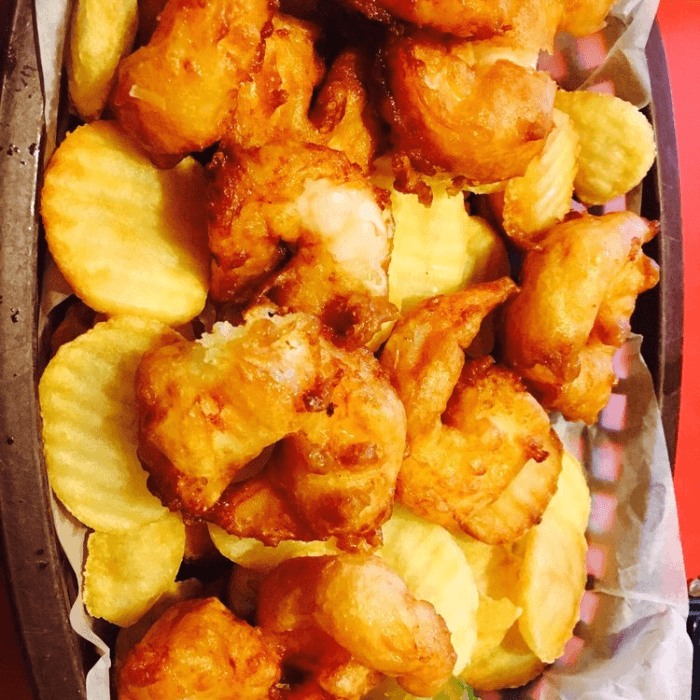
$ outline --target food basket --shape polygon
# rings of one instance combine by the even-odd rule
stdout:
[[[0,143],[0,367],[0,514],[3,566],[34,694],[37,700],[86,699],[85,673],[96,658],[91,646],[75,634],[68,616],[77,590],[74,575],[56,539],[52,499],[45,473],[41,444],[37,384],[48,355],[37,339],[41,272],[46,253],[41,237],[37,196],[42,170],[46,137],[42,78],[38,55],[34,3],[30,0],[0,0],[3,20],[0,30],[0,129],[3,137]],[[653,99],[647,113],[655,128],[658,146],[658,159],[642,185],[641,215],[661,221],[661,233],[649,251],[662,265],[661,284],[640,298],[632,328],[643,336],[642,354],[652,373],[671,463],[675,454],[679,407],[682,334],[682,250],[677,155],[668,77],[659,30],[655,24],[647,48]]]

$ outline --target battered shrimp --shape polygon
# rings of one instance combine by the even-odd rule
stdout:
[[[323,691],[333,697],[357,700],[385,675],[394,677],[408,693],[427,698],[438,692],[451,675],[456,659],[445,622],[429,603],[415,599],[399,576],[381,560],[371,555],[339,555],[291,559],[276,567],[261,584],[258,603],[258,621],[265,635],[276,640],[281,652],[283,666],[295,668],[306,676],[304,689],[314,697],[325,697]]]
[[[538,520],[555,491],[561,463],[561,449],[546,413],[525,389],[516,375],[505,368],[494,366],[491,358],[483,358],[466,363],[464,352],[474,337],[484,316],[517,290],[508,278],[497,282],[477,285],[459,293],[428,300],[401,319],[383,351],[381,361],[388,368],[407,411],[409,456],[403,462],[397,485],[397,500],[422,517],[457,532],[462,531],[490,543],[516,539]],[[524,491],[516,484],[518,505],[506,493],[530,459],[542,468],[533,467],[535,478],[528,478]],[[490,519],[483,512],[502,497],[505,511]]]
[[[405,442],[405,415],[403,407],[376,359],[366,349],[348,353],[322,338],[319,319],[302,313],[281,317],[264,314],[235,329],[227,325],[198,342],[174,341],[155,349],[144,356],[137,375],[137,394],[140,411],[139,454],[150,476],[149,486],[169,508],[216,522],[235,535],[258,537],[270,545],[285,539],[315,540],[337,536],[343,548],[379,545],[381,524],[389,517]],[[284,438],[261,473],[228,486],[256,455]]]
[[[658,266],[642,252],[641,246],[657,234],[658,226],[628,211],[597,217],[585,215],[557,225],[544,236],[541,250],[527,252],[521,272],[522,292],[507,309],[503,332],[505,360],[523,376],[548,409],[560,410],[567,418],[593,423],[607,402],[615,381],[612,369],[612,355],[628,336],[630,329],[629,322],[638,294],[654,286],[658,280]]]
[[[175,604],[164,613],[148,631],[145,636],[129,653],[119,668],[117,683],[119,700],[172,700],[176,698],[187,698],[191,700],[229,700],[232,696],[239,700],[269,700],[271,689],[280,678],[281,670],[278,655],[272,643],[257,629],[238,619],[216,597],[185,601]]]
[[[170,0],[162,11],[158,25],[148,45],[138,50],[122,61],[119,67],[117,84],[111,102],[119,121],[149,154],[154,163],[162,167],[172,167],[187,153],[204,149],[221,138],[226,119],[235,107],[238,89],[258,68],[264,54],[264,38],[272,17],[272,3],[268,0],[210,0],[203,2],[192,0]]]
[[[394,318],[397,310],[388,300],[387,273],[393,228],[388,202],[384,202],[372,186],[342,153],[322,146],[287,141],[273,143],[251,151],[239,150],[218,153],[211,168],[209,243],[212,255],[212,297],[219,302],[232,302],[243,307],[274,303],[282,312],[303,311],[317,315],[338,344],[350,347],[362,346],[375,334],[383,322]]]
[[[531,159],[542,150],[546,138],[553,127],[552,116],[556,84],[549,76],[513,61],[515,49],[485,41],[476,43],[434,37],[426,32],[414,31],[389,38],[380,57],[384,96],[381,103],[382,113],[392,128],[392,136],[397,153],[404,155],[418,171],[428,174],[443,172],[462,177],[472,184],[495,182],[522,175]]]

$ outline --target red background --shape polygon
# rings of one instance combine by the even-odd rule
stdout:
[[[698,156],[700,145],[700,98],[695,90],[700,84],[700,0],[661,0],[658,16],[668,61],[675,113],[680,165],[684,251],[685,323],[684,363],[680,420],[675,482],[681,532],[688,578],[700,576],[700,491],[697,473],[700,456],[700,402],[696,399],[700,394],[700,346],[694,329],[700,324],[700,275],[694,272],[700,268],[700,160]],[[5,588],[0,583],[0,697],[16,700],[31,700],[31,694],[21,658],[20,648],[15,634]]]

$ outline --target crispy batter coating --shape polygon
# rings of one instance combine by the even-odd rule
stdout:
[[[256,148],[274,140],[290,138],[302,141],[316,141],[318,136],[308,116],[314,90],[323,79],[325,66],[313,47],[321,34],[319,28],[313,24],[276,12],[272,24],[272,32],[266,40],[265,57],[260,71],[254,74],[252,80],[242,85],[238,93],[236,111],[232,114],[224,141],[248,148]]]
[[[344,0],[345,4],[358,10],[370,18],[389,24],[399,19],[421,27],[426,27],[461,37],[480,38],[501,34],[511,25],[513,9],[518,0]]]
[[[161,167],[171,167],[185,154],[206,148],[222,136],[225,119],[235,107],[238,89],[258,68],[264,54],[264,38],[271,21],[272,12],[270,0],[209,0],[203,3],[196,0],[170,0],[160,15],[160,21],[149,43],[120,63],[117,86],[112,96],[112,106],[120,122],[148,153],[154,162]]]
[[[290,666],[307,675],[307,688],[319,687],[333,697],[358,699],[382,678],[380,674],[393,676],[407,692],[423,697],[434,695],[451,676],[456,657],[445,622],[429,603],[415,599],[399,576],[381,560],[371,555],[339,555],[333,556],[296,558],[284,562],[271,572],[261,585],[258,606],[258,620],[265,634],[276,638],[281,649],[283,666]]]
[[[592,423],[607,402],[615,380],[612,370],[612,355],[628,336],[630,329],[629,322],[638,294],[654,286],[658,280],[658,266],[643,253],[641,246],[657,233],[659,226],[628,211],[597,217],[586,215],[556,225],[544,238],[541,250],[528,251],[521,272],[522,292],[507,308],[503,331],[504,359],[525,378],[546,407],[561,411],[565,417]]]
[[[561,446],[551,428],[547,414],[510,370],[495,365],[489,356],[465,363],[464,351],[472,341],[483,317],[517,290],[508,278],[496,282],[473,286],[461,293],[429,299],[400,320],[381,357],[407,409],[409,454],[403,462],[397,485],[397,500],[422,517],[456,532],[462,531],[491,544],[515,540],[538,521],[555,491],[561,464]]]
[[[177,697],[192,700],[227,700],[232,697],[242,700],[268,700],[270,689],[280,678],[280,663],[274,646],[264,638],[263,634],[237,618],[216,598],[203,598],[180,602],[169,608],[148,631],[143,639],[129,652],[118,674],[118,700],[172,700]]]
[[[352,348],[368,342],[384,321],[394,318],[397,310],[388,300],[387,273],[393,230],[388,204],[379,200],[375,189],[342,153],[322,146],[283,140],[252,151],[236,150],[218,153],[211,167],[209,243],[212,254],[212,276],[211,295],[216,301],[232,302],[245,308],[258,303],[275,304],[282,312],[301,311],[317,314],[338,343]]]
[[[303,314],[269,318],[266,314],[238,328],[227,327],[197,343],[172,341],[145,355],[136,378],[140,412],[140,457],[150,474],[149,485],[168,507],[215,522],[234,535],[257,537],[271,546],[283,539],[319,540],[337,536],[341,547],[354,548],[380,543],[380,525],[389,517],[405,442],[405,413],[401,403],[376,359],[364,348],[351,353],[338,348],[323,338],[317,318]],[[283,438],[262,472],[238,483],[228,484],[256,455]]]
[[[563,17],[559,29],[568,32],[577,37],[584,37],[590,35],[599,30],[605,25],[605,19],[615,0],[563,0]]]
[[[550,76],[502,58],[510,55],[510,50],[483,42],[438,39],[426,32],[414,31],[400,37],[389,37],[380,57],[379,72],[383,80],[382,113],[390,124],[396,151],[406,156],[418,171],[428,174],[442,171],[463,177],[471,184],[491,183],[522,175],[531,159],[542,150],[546,138],[553,126],[552,115],[556,85]]]

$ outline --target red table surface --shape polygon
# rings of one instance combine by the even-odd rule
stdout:
[[[688,577],[700,576],[700,491],[699,485],[700,455],[700,366],[700,347],[695,330],[700,324],[700,275],[695,272],[700,269],[700,131],[700,97],[696,89],[700,84],[700,0],[661,0],[658,16],[667,57],[674,103],[680,166],[684,251],[685,326],[684,363],[678,445],[675,473],[675,483],[682,540]],[[0,583],[0,697],[16,700],[31,700],[32,696],[21,658],[19,643],[14,628],[6,592]]]

